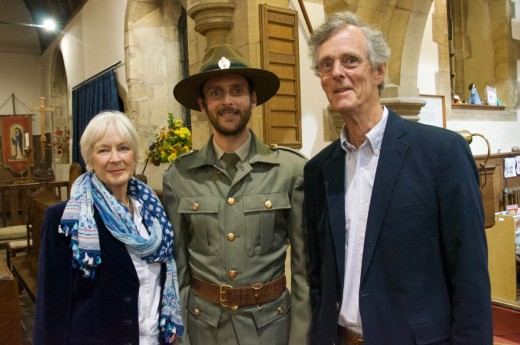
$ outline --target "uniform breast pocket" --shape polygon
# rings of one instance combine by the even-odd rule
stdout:
[[[288,215],[291,207],[288,194],[284,192],[275,193],[257,194],[244,197],[245,232],[247,251],[249,256],[259,255],[265,253],[275,251],[287,243],[288,225]]]
[[[219,198],[211,196],[198,197],[194,196],[180,198],[179,208],[178,212],[188,219],[190,225],[189,234],[190,239],[189,244],[190,249],[196,252],[207,255],[218,255],[220,252],[220,247],[218,235],[218,210]]]

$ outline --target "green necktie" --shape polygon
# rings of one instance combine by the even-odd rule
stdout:
[[[236,165],[239,160],[240,159],[236,153],[224,153],[222,157],[222,160],[226,163],[225,167],[231,179],[233,179],[237,171],[237,169]]]

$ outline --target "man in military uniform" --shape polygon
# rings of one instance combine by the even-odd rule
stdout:
[[[181,300],[186,331],[182,344],[270,344],[307,344],[310,315],[308,280],[306,231],[303,213],[303,167],[307,159],[297,152],[287,148],[266,145],[247,127],[253,107],[268,101],[277,91],[280,83],[277,76],[266,70],[251,68],[237,49],[230,45],[218,45],[209,49],[203,59],[199,73],[182,80],[174,87],[174,96],[179,102],[192,109],[204,112],[213,126],[213,135],[202,149],[180,156],[165,173],[163,183],[165,209],[174,227]],[[285,264],[286,252],[290,243],[291,291],[286,288]]]

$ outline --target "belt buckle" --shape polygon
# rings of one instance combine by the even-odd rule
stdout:
[[[232,307],[226,304],[227,300],[227,289],[232,289],[233,287],[229,285],[220,285],[219,288],[220,289],[219,296],[221,306],[222,306],[227,308]]]
[[[364,344],[364,340],[361,338],[356,338],[355,343],[357,345],[362,345]]]
[[[230,285],[220,285],[219,288],[219,297],[221,306],[232,309],[232,310],[236,310],[237,308],[236,306],[232,306],[227,304],[227,290],[232,289],[234,288]]]

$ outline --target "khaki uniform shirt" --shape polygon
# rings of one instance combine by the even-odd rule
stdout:
[[[212,139],[200,150],[180,156],[165,173],[163,183],[165,209],[175,231],[175,254],[177,263],[182,308],[186,334],[182,343],[203,344],[307,344],[310,319],[310,308],[308,284],[308,260],[307,237],[303,213],[303,167],[307,159],[292,149],[268,146],[260,142],[252,132],[250,152],[232,181],[216,157]],[[275,280],[285,274],[286,252],[290,243],[291,291],[287,291],[278,299],[261,305],[245,306],[233,310],[208,301],[190,292],[190,276],[193,275],[209,283],[239,287],[247,287],[258,282],[264,284]]]

